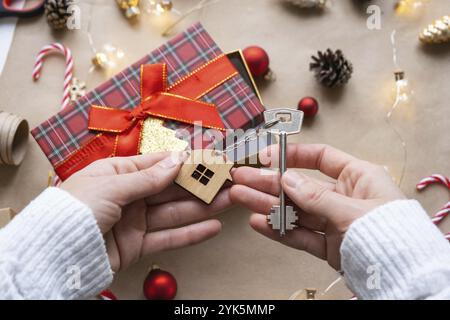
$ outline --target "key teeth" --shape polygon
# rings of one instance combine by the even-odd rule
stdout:
[[[286,215],[286,230],[292,230],[296,228],[298,226],[295,224],[298,220],[298,218],[295,211],[291,210],[293,211],[288,211]]]
[[[280,230],[281,227],[279,223],[280,221],[279,214],[280,216],[279,207],[275,206],[273,208],[272,206],[270,213],[267,217],[268,224],[271,225],[273,230]],[[287,206],[286,215],[286,230],[292,230],[298,226],[295,224],[298,220],[296,213],[291,206]]]
[[[273,230],[278,230],[280,229],[279,220],[279,214],[280,214],[276,206],[272,207],[269,215],[267,218],[268,223],[271,225]]]

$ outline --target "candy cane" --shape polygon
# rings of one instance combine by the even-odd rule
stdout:
[[[64,79],[64,83],[63,96],[61,108],[64,109],[69,104],[70,100],[70,85],[72,80],[73,74],[73,60],[72,55],[70,50],[63,45],[59,43],[52,43],[54,44],[47,45],[42,48],[38,54],[35,63],[32,76],[34,81],[39,79],[42,67],[43,61],[46,56],[51,53],[57,52],[63,54],[65,58],[66,64]]]
[[[417,184],[416,188],[420,191],[424,189],[429,186],[429,185],[438,183],[443,185],[446,186],[450,191],[450,179],[442,175],[438,174],[434,174],[430,176],[423,179]],[[436,225],[442,222],[442,220],[450,214],[450,202],[448,202],[445,207],[435,214],[432,220]]]
[[[416,187],[419,191],[424,189],[429,185],[438,183],[446,186],[450,191],[450,179],[442,175],[438,174],[434,174],[430,176],[423,179],[418,183]],[[433,223],[437,225],[441,223],[450,213],[450,201],[441,210],[436,213],[432,219]],[[446,239],[450,241],[450,233],[447,233],[445,236]]]
[[[443,220],[445,218],[450,214],[450,202],[448,202],[445,207],[435,214],[435,215],[432,219],[433,223],[437,224],[436,225],[440,224]]]
[[[442,184],[448,188],[450,191],[450,180],[446,177],[442,175],[436,174],[434,174],[429,177],[423,179],[418,183],[416,187],[419,191],[424,189],[428,186],[432,184],[438,183]]]
[[[114,293],[110,290],[103,290],[98,296],[100,300],[118,300]]]

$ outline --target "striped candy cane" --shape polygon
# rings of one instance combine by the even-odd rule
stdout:
[[[118,300],[118,299],[115,295],[111,290],[107,289],[107,290],[102,291],[98,296],[100,300]]]
[[[438,174],[434,174],[430,176],[423,179],[418,183],[416,187],[419,191],[424,189],[428,186],[432,184],[441,184],[445,186],[450,190],[450,179],[442,175]],[[432,219],[433,223],[437,225],[441,223],[450,213],[450,201],[441,210],[436,213]],[[450,241],[450,233],[447,233],[445,236],[446,239]]]
[[[419,191],[424,189],[429,185],[438,183],[442,184],[448,188],[450,191],[450,180],[446,177],[442,175],[438,174],[434,174],[430,176],[421,180],[417,185],[416,187]]]
[[[449,215],[450,211],[450,202],[448,202],[444,208],[437,212],[433,218],[432,219],[433,223],[437,224],[436,225],[440,224],[443,220],[445,218]]]
[[[33,80],[36,81],[40,78],[43,62],[46,56],[52,53],[59,53],[64,55],[66,64],[64,79],[63,90],[63,97],[61,105],[61,109],[66,108],[70,102],[70,85],[72,81],[73,75],[73,60],[71,50],[59,43],[52,43],[54,44],[47,45],[42,48],[37,55],[32,75]],[[61,181],[58,176],[55,175],[54,177],[49,177],[50,185],[57,186],[61,184]]]
[[[32,76],[34,81],[38,80],[40,76],[41,71],[43,62],[46,56],[51,53],[57,52],[64,55],[66,62],[66,66],[64,78],[64,82],[63,97],[62,101],[61,110],[67,107],[70,101],[70,85],[72,80],[73,74],[73,60],[72,55],[70,50],[63,45],[59,43],[52,43],[54,44],[47,45],[42,48],[38,54],[35,63]]]

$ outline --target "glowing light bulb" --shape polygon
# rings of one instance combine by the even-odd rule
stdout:
[[[95,68],[103,69],[105,71],[109,74],[113,74],[113,73],[117,72],[126,65],[124,60],[125,54],[123,50],[113,45],[108,43],[108,44],[103,45],[101,50],[96,52],[92,59],[92,63]]]
[[[405,73],[402,71],[396,71],[394,74],[395,78],[396,96],[399,102],[408,102],[412,93],[411,89],[410,88],[408,80],[405,77]]]
[[[410,115],[411,110],[408,110],[408,108],[404,109],[403,108],[405,105],[407,107],[411,105],[412,97],[413,99],[414,92],[411,88],[410,83],[406,77],[404,71],[399,70],[394,72],[394,76],[395,80],[394,85],[392,89],[393,100],[393,104],[390,110],[387,115],[388,120],[390,118],[396,109],[402,107],[403,111],[402,112],[403,117],[406,117]]]
[[[395,8],[395,10],[396,14],[400,16],[417,17],[423,14],[425,10],[427,5],[430,1],[431,0],[400,0],[396,3]]]
[[[153,14],[159,16],[165,13],[172,11],[173,7],[172,1],[168,0],[162,0],[156,1],[150,0],[152,1],[148,1],[148,5],[146,11],[151,14]]]
[[[172,1],[168,0],[148,0],[144,5],[144,11],[151,16],[150,22],[154,28],[158,29],[161,31],[168,27],[170,25],[177,19],[178,19],[181,14],[179,11],[174,8]]]

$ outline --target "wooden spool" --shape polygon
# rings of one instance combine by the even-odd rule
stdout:
[[[26,120],[16,115],[1,111],[0,112],[0,165],[19,165],[24,158],[27,150],[29,133],[29,126]]]

